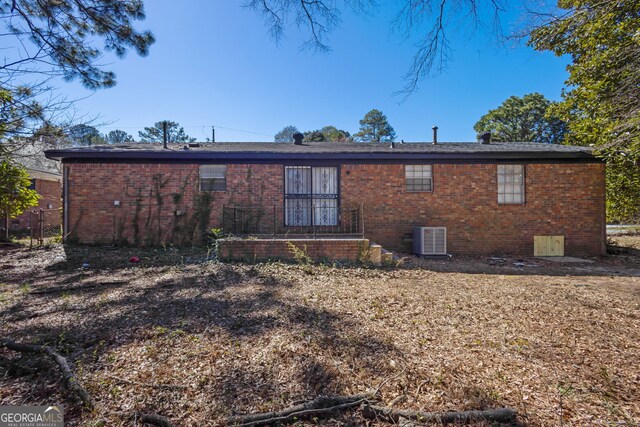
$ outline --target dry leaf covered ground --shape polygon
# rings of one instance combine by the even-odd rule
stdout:
[[[137,411],[163,414],[182,426],[222,424],[228,415],[281,409],[321,394],[355,394],[380,387],[381,402],[403,408],[433,411],[495,408],[506,406],[517,409],[521,426],[640,425],[640,258],[632,248],[587,264],[560,264],[534,259],[455,258],[437,261],[406,259],[401,265],[384,269],[355,266],[306,266],[276,263],[249,265],[208,262],[201,250],[138,250],[56,246],[34,251],[13,247],[0,248],[0,335],[22,342],[48,343],[70,359],[81,381],[101,406],[96,412],[83,411],[62,388],[58,369],[40,356],[23,356],[7,350],[0,351],[0,405],[65,403],[67,425],[106,426],[134,425],[127,415]],[[327,423],[340,424],[358,416],[348,412]],[[625,237],[624,246],[633,247],[640,239]],[[133,255],[141,258],[139,265],[128,262]]]

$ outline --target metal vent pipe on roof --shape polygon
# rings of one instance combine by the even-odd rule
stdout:
[[[295,133],[294,135],[293,133],[294,144],[297,145],[302,145],[302,143],[304,136],[302,133]]]
[[[162,123],[163,133],[163,148],[166,149],[168,148],[168,140],[167,135],[168,137],[167,125],[167,121],[163,121]]]
[[[437,140],[438,126],[434,126],[432,127],[433,131],[433,143],[434,145],[437,144]]]

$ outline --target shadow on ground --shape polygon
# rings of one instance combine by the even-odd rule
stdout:
[[[389,337],[372,336],[358,320],[317,306],[296,296],[296,275],[305,273],[296,266],[281,265],[286,275],[269,274],[253,266],[188,262],[192,255],[170,252],[153,258],[144,251],[141,264],[128,263],[129,255],[142,252],[131,249],[124,252],[90,248],[66,249],[68,258],[62,259],[56,252],[40,267],[25,267],[30,262],[42,262],[37,253],[14,253],[14,257],[1,262],[17,266],[0,271],[0,281],[22,295],[2,305],[0,311],[6,336],[20,342],[39,342],[54,347],[81,368],[94,396],[109,409],[116,410],[130,400],[137,410],[177,415],[171,404],[178,397],[167,390],[144,390],[151,404],[139,406],[139,390],[128,395],[101,374],[108,370],[123,378],[133,376],[135,382],[195,382],[194,392],[215,402],[210,410],[217,415],[283,408],[295,400],[311,399],[322,394],[353,394],[380,385],[367,382],[357,391],[346,386],[343,369],[354,369],[370,379],[391,376],[398,372],[385,362],[389,359],[402,360],[403,356]],[[36,404],[51,399],[52,390],[61,387],[50,362],[35,364],[27,358],[0,351],[0,375],[23,386],[15,397],[23,402]],[[86,415],[72,405],[70,425],[80,424]],[[193,411],[202,411],[202,403],[194,396]],[[182,362],[193,375],[185,377],[179,367]],[[35,384],[25,396],[24,382]],[[139,369],[145,380],[135,379]],[[197,363],[203,364],[201,369],[192,368]]]
[[[403,393],[411,395],[422,386],[411,379],[411,360],[407,354],[394,329],[379,328],[402,309],[408,321],[419,318],[426,307],[403,308],[416,299],[410,296],[389,301],[381,294],[381,314],[369,305],[356,317],[346,305],[339,309],[316,302],[313,287],[338,286],[321,280],[302,289],[300,283],[308,272],[299,266],[287,264],[226,264],[207,261],[207,253],[199,249],[122,249],[59,246],[49,251],[4,250],[0,256],[0,291],[9,295],[0,306],[3,330],[10,338],[23,342],[46,342],[65,354],[81,372],[93,395],[112,413],[124,407],[165,414],[187,426],[213,419],[219,421],[229,414],[283,409],[294,401],[307,400],[322,394],[355,394],[392,380],[383,391],[386,402]],[[625,257],[638,257],[634,251],[597,259],[593,264],[560,266],[537,259],[455,257],[447,261],[410,259],[398,266],[402,269],[497,275],[590,276],[636,276],[635,264],[624,264]],[[60,384],[50,363],[41,364],[5,351],[0,353],[0,372],[8,384],[0,394],[0,404],[19,402],[36,405],[51,399]],[[507,406],[499,392],[452,377],[450,385],[430,381],[424,386],[450,393],[451,401],[466,402],[464,409],[485,409]],[[466,307],[441,295],[422,301],[452,312],[440,322],[441,331],[459,332],[471,318],[459,317]],[[348,287],[350,278],[373,269],[351,265],[339,269],[340,286]],[[70,425],[84,424],[95,415],[83,413],[71,404]],[[162,382],[189,385],[186,390],[167,390],[134,385]],[[421,343],[409,325],[405,332],[411,341],[428,349],[431,341]],[[436,323],[423,323],[422,329],[428,336]],[[123,421],[115,415],[105,423],[119,425]],[[141,263],[129,262],[132,256],[140,257]],[[391,272],[379,280],[393,280]],[[447,324],[458,317],[461,324]],[[464,345],[479,346],[474,340]],[[360,301],[371,305],[378,300]],[[432,373],[422,373],[432,380]],[[476,317],[483,312],[472,310]]]

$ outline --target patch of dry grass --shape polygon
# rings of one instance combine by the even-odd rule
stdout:
[[[636,249],[636,250],[640,249],[640,238],[637,234],[635,235],[625,235],[615,236],[610,239],[616,245],[623,248]]]
[[[94,413],[83,412],[75,405],[66,404],[69,425],[130,425],[120,413],[137,411],[161,413],[183,426],[221,424],[228,415],[280,409],[321,394],[355,394],[379,386],[383,402],[397,401],[400,407],[433,411],[514,407],[526,426],[634,425],[640,421],[640,284],[636,270],[628,269],[611,257],[586,266],[559,266],[532,259],[539,267],[514,268],[511,262],[495,267],[483,259],[455,259],[451,261],[407,261],[400,269],[369,269],[351,265],[339,268],[324,266],[305,267],[276,263],[236,265],[205,262],[199,251],[109,251],[97,248],[76,248],[65,254],[60,246],[50,251],[9,250],[0,255],[0,307],[2,334],[23,342],[48,342],[73,360],[80,378],[103,409]],[[66,402],[56,370],[41,360],[0,351],[0,405]],[[139,267],[128,263],[130,255],[143,255]],[[88,269],[77,268],[86,261],[93,265]],[[349,413],[336,422],[349,420]]]

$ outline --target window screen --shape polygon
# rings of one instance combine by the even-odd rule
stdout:
[[[498,191],[498,204],[522,204],[525,202],[524,183],[524,165],[497,165]]]
[[[200,165],[200,191],[226,191],[226,165]]]
[[[432,175],[432,165],[405,165],[405,172],[407,191],[414,192],[429,192],[433,190]]]

